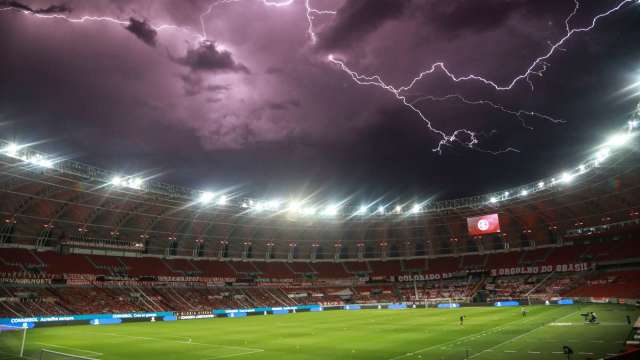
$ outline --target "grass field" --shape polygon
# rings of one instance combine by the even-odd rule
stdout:
[[[397,360],[438,359],[465,359],[468,353],[468,359],[567,359],[561,353],[563,344],[571,346],[575,352],[573,359],[596,359],[619,350],[631,329],[626,320],[626,314],[635,320],[640,312],[634,308],[610,305],[573,306],[541,306],[529,307],[529,316],[521,317],[520,308],[479,307],[475,308],[341,311],[235,318],[93,326],[68,326],[34,329],[27,333],[26,356],[37,359],[42,348],[98,359],[157,359],[212,360],[216,359],[263,360],[303,359],[308,360],[353,359]],[[600,316],[600,325],[584,325],[579,314],[588,311],[594,311]],[[464,325],[460,327],[458,319],[461,314],[467,316]],[[9,354],[0,359],[14,359]]]

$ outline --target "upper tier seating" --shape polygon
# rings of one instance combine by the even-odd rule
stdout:
[[[510,251],[512,252],[488,254],[488,259],[486,264],[486,268],[490,269],[509,268],[517,266],[520,258],[522,256],[522,252],[516,251]]]
[[[307,262],[292,262],[287,264],[290,269],[295,273],[305,274],[306,273],[315,273],[315,269],[311,268],[309,263]]]
[[[372,270],[372,276],[396,276],[402,273],[401,265],[400,261],[394,260],[390,260],[388,261],[369,261],[369,265]]]
[[[342,263],[326,262],[318,262],[310,264],[312,268],[316,270],[317,276],[320,278],[347,278],[353,276],[346,272],[344,267]]]
[[[193,266],[201,271],[201,276],[209,277],[226,278],[233,278],[237,276],[237,273],[225,262],[219,261],[200,260],[196,261],[192,261]]]
[[[296,276],[289,268],[286,263],[282,262],[256,262],[255,265],[257,269],[261,272],[263,277],[275,279],[292,279]]]
[[[179,276],[180,274],[171,271],[161,259],[148,257],[140,257],[134,258],[124,257],[120,259],[126,265],[128,274],[131,276],[146,276],[150,275],[163,276]]]
[[[36,254],[46,265],[44,271],[50,274],[93,274],[102,275],[107,274],[104,269],[97,269],[87,260],[85,256],[76,254],[60,255],[54,252],[46,251],[48,252],[40,252]]]
[[[194,273],[201,272],[193,266],[191,262],[187,259],[165,259],[164,261],[167,266],[174,272],[181,272],[186,274],[189,273]]]
[[[20,264],[24,266],[42,266],[41,262],[30,250],[18,248],[0,248],[0,258],[7,264]]]
[[[254,266],[253,262],[247,261],[232,261],[228,264],[237,271],[236,272],[240,273],[244,273],[248,274],[253,273],[259,273],[260,271]]]
[[[404,270],[407,271],[417,271],[421,272],[425,270],[427,267],[427,260],[425,259],[411,259],[407,260],[404,260]]]
[[[459,266],[461,261],[461,257],[441,257],[428,260],[428,273],[451,273],[456,272],[461,270]]]
[[[361,261],[348,261],[350,262],[345,262],[344,264],[348,272],[355,273],[361,273],[370,272],[367,262]]]
[[[487,255],[466,255],[463,257],[462,264],[462,268],[467,269],[471,269],[484,268],[485,263],[487,259]]]

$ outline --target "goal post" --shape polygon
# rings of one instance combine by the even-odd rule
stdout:
[[[47,349],[42,349],[38,358],[40,360],[62,360],[66,359],[73,360],[73,359],[80,360],[97,360],[96,358],[83,356],[55,351]]]
[[[28,328],[26,327],[19,327],[3,325],[0,325],[0,356],[18,359],[23,358],[24,354],[26,339]]]

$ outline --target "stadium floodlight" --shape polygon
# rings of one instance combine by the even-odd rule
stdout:
[[[575,176],[567,172],[566,172],[561,175],[561,181],[566,184],[570,183],[573,179],[574,177]]]
[[[323,212],[323,215],[330,216],[334,216],[338,214],[339,210],[339,205],[333,204],[331,204],[326,207]]]
[[[364,205],[361,205],[356,213],[356,214],[361,215],[366,215],[368,210],[368,206]]]
[[[134,178],[128,180],[127,185],[129,188],[136,189],[141,189],[143,182],[142,178],[136,177]]]
[[[47,168],[51,168],[53,167],[53,163],[51,160],[44,158],[42,155],[38,154],[26,160],[30,163],[43,167]]]
[[[412,214],[416,214],[420,212],[421,210],[421,206],[417,204],[416,204],[412,207],[411,212]]]
[[[586,166],[583,164],[582,163],[579,167],[580,174],[582,174],[586,172]]]
[[[544,181],[540,181],[537,185],[539,189],[540,189],[544,188],[545,184]]]
[[[489,203],[495,203],[499,200],[495,197],[491,197],[489,201],[491,202]]]
[[[401,214],[403,209],[402,210],[402,206],[398,205],[395,208],[395,213],[400,214]]]
[[[528,195],[528,191],[525,189],[523,189],[520,194],[522,197],[523,195],[523,197]]]
[[[3,150],[7,155],[12,157],[16,157],[18,152],[20,148],[20,146],[15,143],[12,142],[8,144]]]
[[[305,207],[307,208],[303,208],[301,212],[302,212],[303,215],[307,216],[311,216],[315,214],[316,213],[316,209],[313,207]]]
[[[207,191],[201,193],[198,199],[199,202],[203,204],[207,204],[211,202],[214,198],[215,195],[211,192]]]
[[[619,147],[624,145],[631,139],[632,135],[633,134],[627,133],[620,133],[612,135],[606,142],[605,145],[615,147]]]
[[[260,202],[256,202],[254,206],[253,205],[254,210],[259,212],[265,209],[265,205],[264,203],[259,201]]]
[[[124,181],[122,177],[118,176],[115,176],[111,179],[110,184],[111,184],[118,187],[123,185]]]
[[[635,120],[630,120],[628,123],[628,130],[631,131],[638,127],[640,124],[640,120],[634,119]]]
[[[228,199],[226,195],[221,195],[218,199],[217,204],[221,206],[224,205],[226,205],[228,201]]]
[[[287,210],[290,212],[297,213],[302,211],[304,202],[297,200],[295,200],[288,203]]]
[[[608,158],[610,154],[610,148],[606,147],[601,149],[596,153],[596,165],[602,162]]]
[[[265,208],[268,210],[278,210],[279,206],[280,208],[281,201],[276,199],[272,200],[270,200],[265,203]]]
[[[385,214],[385,206],[380,205],[379,207],[378,205],[378,214],[383,215]]]
[[[43,159],[45,158],[41,159],[41,160],[39,165],[46,168],[53,168],[53,161],[48,159]]]

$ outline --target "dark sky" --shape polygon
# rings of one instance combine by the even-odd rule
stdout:
[[[361,75],[379,75],[389,85],[399,88],[438,61],[457,76],[478,75],[504,86],[524,71],[567,33],[565,22],[576,6],[572,0],[324,0],[130,1],[0,1],[0,137],[24,143],[42,141],[38,148],[126,174],[144,170],[161,180],[197,188],[217,190],[233,186],[248,195],[265,196],[318,193],[325,198],[353,195],[365,199],[423,196],[451,197],[494,191],[555,174],[577,163],[610,132],[622,127],[637,101],[633,96],[636,88],[623,90],[640,79],[640,6],[630,1],[584,0],[568,23],[570,29],[587,27],[595,16],[624,3],[621,9],[600,20],[592,31],[576,33],[534,70],[541,73],[518,82],[509,90],[497,90],[479,81],[454,82],[439,69],[421,80],[404,93],[410,102],[424,96],[440,98],[455,94],[471,101],[487,100],[511,110],[533,111],[566,121],[562,124],[536,115],[519,117],[484,104],[465,104],[458,98],[416,101],[415,106],[435,128],[449,134],[462,127],[477,133],[476,151],[463,145],[470,140],[463,136],[434,153],[441,136],[431,131],[417,113],[401,103],[391,92],[375,86],[360,85],[328,58],[330,53]],[[512,148],[519,150],[494,155],[481,150],[498,151]],[[78,20],[84,16],[110,18]],[[333,11],[322,14],[306,9]]]

